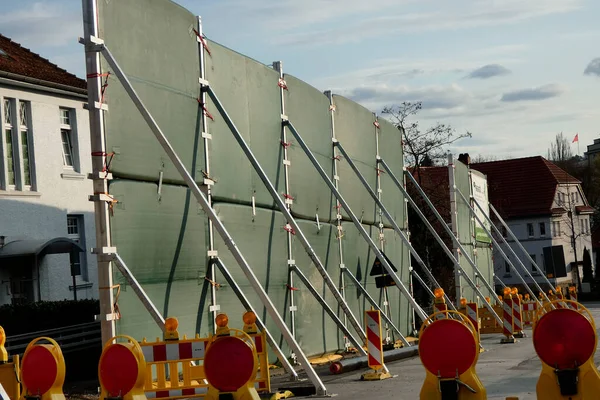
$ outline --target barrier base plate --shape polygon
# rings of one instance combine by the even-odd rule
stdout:
[[[515,338],[513,337],[509,337],[511,338],[504,337],[506,338],[502,338],[500,343],[503,344],[512,344],[517,342]]]
[[[390,378],[392,378],[391,374],[389,372],[385,372],[381,370],[377,371],[370,371],[365,373],[361,376],[361,380],[367,381],[382,380]]]
[[[523,332],[519,332],[512,335],[516,338],[524,338],[528,336]]]

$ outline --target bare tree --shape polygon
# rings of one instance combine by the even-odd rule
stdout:
[[[558,164],[566,162],[570,160],[573,155],[571,149],[571,144],[567,138],[561,132],[556,135],[554,141],[550,144],[550,148],[548,150],[548,159]]]
[[[404,102],[397,106],[386,106],[382,111],[383,114],[388,114],[392,122],[401,132],[408,163],[418,169],[425,161],[435,164],[435,162],[443,159],[446,155],[445,146],[451,144],[460,139],[473,136],[469,131],[458,135],[453,127],[439,122],[423,131],[419,125],[419,122],[414,120],[414,118],[422,108],[422,102]]]

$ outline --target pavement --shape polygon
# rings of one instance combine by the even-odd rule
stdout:
[[[537,400],[535,390],[541,369],[541,363],[534,350],[531,335],[531,329],[526,329],[527,337],[520,339],[514,344],[500,344],[501,335],[483,335],[482,342],[485,352],[480,354],[476,369],[479,377],[487,391],[487,399],[492,400],[504,400],[509,396],[514,396],[522,400]],[[382,381],[371,382],[361,381],[360,377],[364,370],[356,371],[338,375],[332,375],[322,369],[318,370],[329,394],[335,394],[338,399],[363,399],[378,400],[383,399],[414,400],[419,398],[419,394],[425,377],[425,371],[418,356],[412,358],[386,364],[390,371],[396,377]],[[600,302],[584,304],[592,314],[596,323],[600,322]],[[596,351],[595,364],[600,365],[600,353]]]

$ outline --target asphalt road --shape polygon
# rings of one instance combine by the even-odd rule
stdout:
[[[531,330],[527,329],[528,337],[521,339],[515,344],[500,344],[501,335],[484,335],[482,342],[485,352],[480,354],[476,369],[479,377],[486,389],[489,400],[504,400],[508,396],[515,396],[522,400],[536,399],[535,389],[541,369],[541,363],[534,350],[531,337]],[[367,399],[371,400],[388,399],[399,399],[414,400],[419,398],[419,393],[425,377],[425,371],[418,357],[387,364],[390,371],[395,377],[384,381],[370,382],[360,381],[360,375],[365,371],[359,371],[338,375],[329,375],[325,374],[321,377],[330,394],[336,394],[338,399]],[[600,303],[586,303],[596,322],[600,321]],[[600,362],[600,353],[596,351],[595,360],[597,366]]]

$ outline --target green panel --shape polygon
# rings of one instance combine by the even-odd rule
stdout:
[[[331,179],[333,176],[333,150],[331,138],[331,114],[329,110],[329,99],[321,92],[304,82],[290,75],[286,75],[285,80],[287,84],[288,90],[284,91],[285,111],[289,119],[313,153]],[[335,217],[334,209],[335,199],[318,173],[291,133],[288,133],[288,140],[291,144],[288,151],[288,156],[291,162],[290,170],[290,191],[295,199],[292,208],[293,214],[299,217],[314,219],[318,212],[320,221],[328,221]]]
[[[207,231],[206,218],[187,189],[179,186],[163,185],[160,200],[157,194],[157,184],[118,180],[110,183],[110,192],[119,201],[114,208],[114,213],[111,219],[111,229],[113,241],[123,259],[161,313],[179,318],[181,328],[179,333],[194,334],[196,330],[198,311],[201,297],[206,299],[205,287]],[[123,291],[119,299],[120,308],[123,316],[119,324],[119,332],[130,335],[139,339],[144,336],[155,337],[160,332],[131,289],[127,287],[121,274],[115,269],[114,276],[115,282],[122,285]],[[206,307],[200,307],[201,314]]]
[[[379,118],[380,129],[378,133],[379,141],[379,152],[380,156],[386,163],[400,182],[404,182],[403,175],[403,162],[402,139],[400,131],[393,125],[383,118]],[[408,223],[406,213],[406,205],[403,194],[397,187],[387,173],[381,172],[380,179],[382,192],[381,197],[383,204],[392,215],[397,223],[402,228],[408,228]],[[389,221],[383,216],[384,226],[391,227]],[[381,170],[384,167],[380,166]]]
[[[471,212],[468,206],[457,191],[456,198],[458,236],[460,241],[470,258],[474,260],[473,244],[474,240],[472,230],[473,228]],[[470,180],[468,167],[460,161],[455,160],[455,167],[454,172],[456,188],[467,199],[469,199],[470,193]],[[464,257],[465,255],[460,254],[460,264],[465,272],[475,283],[476,274],[470,263]],[[473,289],[468,284],[465,279],[461,279],[461,296],[470,300],[475,298]]]
[[[197,100],[199,93],[199,68],[198,43],[192,29],[198,25],[196,17],[183,8],[169,1],[159,0],[138,1],[132,0],[99,1],[100,36],[130,80],[135,89],[183,162],[194,176],[203,168],[202,141],[198,138],[200,130],[199,107]],[[160,171],[164,172],[164,181],[183,182],[145,122],[119,82],[112,75],[106,90],[105,100],[111,110],[105,114],[107,149],[115,154],[111,167],[114,176],[158,181]],[[103,71],[110,71],[108,65],[103,61]]]
[[[376,288],[375,277],[371,277],[370,273],[375,257],[369,246],[356,229],[352,223],[343,223],[344,233],[343,241],[344,251],[344,262],[346,266],[362,284],[383,309],[384,295],[383,290]],[[409,282],[409,251],[401,242],[400,238],[392,230],[384,229],[385,242],[384,247],[386,255],[391,259],[398,271],[399,276],[408,288]],[[387,291],[391,310],[392,320],[404,334],[408,334],[410,323],[410,316],[408,302],[396,287],[389,287]],[[370,309],[370,304],[352,282],[346,279],[346,298],[352,310],[359,310],[360,317],[364,324],[364,311]],[[373,226],[363,226],[370,234],[371,238],[377,242],[379,237],[379,229]]]
[[[253,221],[250,207],[237,205],[217,204],[215,208],[224,224],[231,229],[232,235],[246,259],[280,313],[289,325],[289,292],[288,287],[286,233],[283,229],[285,222],[282,213],[260,209],[256,209],[256,216]],[[337,350],[344,346],[338,342],[337,329],[329,317],[314,298],[298,279],[294,277],[293,287],[299,289],[294,291],[298,310],[296,324],[297,340],[304,351],[310,355]],[[314,222],[298,221],[301,227],[323,263],[337,281],[338,272],[337,249],[334,238],[332,225],[322,224],[319,231]],[[250,301],[264,319],[276,340],[280,342],[287,353],[287,347],[272,319],[267,314],[258,297],[222,241],[217,237],[216,247],[221,257]],[[326,300],[337,311],[336,303],[328,289],[324,289],[323,280],[309,260],[300,243],[294,237],[293,248],[296,263],[317,289],[325,295]],[[243,310],[228,287],[218,292],[221,311],[226,309],[231,321],[241,321]]]
[[[376,145],[374,119],[373,113],[356,103],[341,96],[334,95],[333,99],[336,109],[334,115],[336,136],[372,188],[376,189],[377,180],[376,163]],[[340,178],[339,186],[342,194],[352,210],[363,223],[370,224],[374,223],[376,219],[375,203],[367,191],[358,179],[348,164],[342,160],[339,164],[338,174]],[[342,216],[349,218],[343,210]]]
[[[274,185],[280,194],[284,192],[283,149],[281,145],[281,103],[278,83],[279,73],[268,67],[211,41],[208,44],[212,55],[206,58],[206,75],[211,87]],[[214,119],[209,121],[209,130],[213,138],[210,142],[211,174],[217,181],[213,189],[215,199],[230,202],[251,203],[254,194],[258,206],[274,207],[274,203],[271,196],[245,156],[224,119],[217,111],[210,98],[207,106]]]
[[[495,286],[494,277],[494,269],[492,257],[492,249],[490,245],[483,243],[479,243],[477,246],[477,250],[476,263],[481,273],[483,278],[493,287]],[[483,290],[487,292],[486,288]]]

